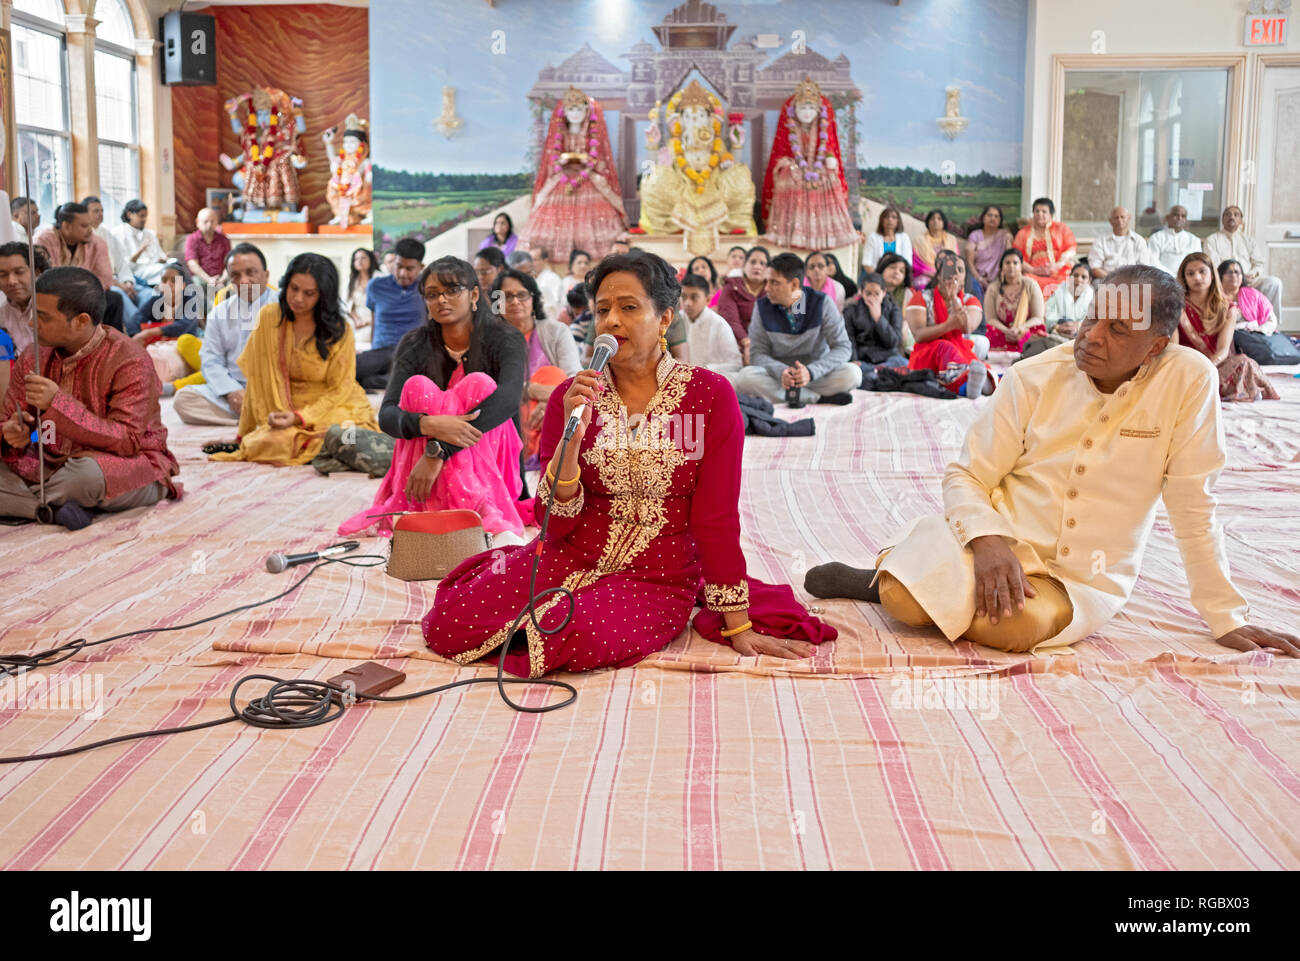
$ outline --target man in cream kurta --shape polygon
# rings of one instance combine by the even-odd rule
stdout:
[[[1225,461],[1216,368],[1203,356],[1188,348],[1167,345],[1182,308],[1181,287],[1158,267],[1142,266],[1116,270],[1114,281],[1146,290],[1128,307],[1118,306],[1110,283],[1099,290],[1095,307],[1075,340],[1011,367],[969,431],[957,459],[948,466],[943,483],[944,515],[919,518],[879,559],[879,597],[887,611],[911,623],[934,623],[951,641],[961,636],[1011,650],[1070,644],[1096,631],[1123,607],[1133,590],[1159,499],[1163,498],[1186,571],[1193,603],[1220,644],[1240,650],[1268,647],[1300,655],[1300,638],[1247,625],[1248,604],[1231,582],[1212,487]],[[865,596],[852,590],[827,594],[825,568],[813,568],[805,585],[818,596]]]
[[[1042,641],[1046,645],[1070,644],[1091,634],[1117,613],[1129,599],[1162,491],[1187,570],[1193,602],[1216,638],[1246,624],[1247,604],[1231,583],[1210,489],[1225,461],[1215,368],[1204,356],[1189,348],[1169,346],[1112,395],[1104,395],[1075,364],[1072,344],[1064,344],[1012,366],[968,433],[958,457],[947,469],[943,482],[944,516],[923,517],[882,560],[878,569],[899,579],[951,641],[964,634],[976,614],[973,554],[965,547],[980,535],[1004,536],[1027,576],[1048,576],[1064,584],[1074,615],[1061,633]]]
[[[1265,296],[1271,302],[1275,317],[1282,317],[1282,282],[1279,277],[1265,274],[1265,263],[1259,253],[1256,239],[1245,232],[1243,216],[1239,207],[1231,206],[1225,208],[1221,220],[1223,229],[1207,236],[1203,242],[1203,252],[1210,256],[1216,269],[1225,260],[1233,259],[1239,262],[1245,275],[1245,283]]]

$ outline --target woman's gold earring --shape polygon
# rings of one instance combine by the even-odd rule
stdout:
[[[662,349],[664,353],[669,353],[669,346],[665,336],[661,335],[659,342]]]

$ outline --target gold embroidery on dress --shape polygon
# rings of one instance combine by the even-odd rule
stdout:
[[[595,572],[602,575],[622,570],[647,547],[661,531],[667,519],[663,500],[669,495],[674,471],[686,462],[685,454],[670,438],[668,416],[681,405],[694,368],[677,362],[664,353],[655,371],[659,388],[645,410],[635,446],[618,435],[622,428],[624,406],[611,379],[610,388],[599,395],[594,409],[602,432],[581,457],[595,469],[612,498],[610,532]]]
[[[749,590],[747,581],[734,585],[727,585],[708,583],[704,584],[704,591],[706,607],[714,612],[730,612],[746,610],[749,605]]]
[[[579,481],[576,495],[568,501],[552,501],[552,491],[551,486],[543,477],[538,486],[538,493],[544,503],[551,504],[551,512],[552,516],[564,518],[576,517],[581,511],[584,499],[584,488]]]

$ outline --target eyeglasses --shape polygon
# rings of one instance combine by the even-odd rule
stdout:
[[[439,291],[425,289],[424,298],[426,301],[433,302],[441,299],[446,301],[450,301],[468,288],[463,285],[451,285]]]
[[[523,303],[532,299],[532,294],[527,291],[517,291],[515,292],[502,292],[502,296],[505,301],[512,303]]]

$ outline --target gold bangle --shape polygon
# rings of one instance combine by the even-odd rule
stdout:
[[[753,625],[751,620],[747,620],[744,624],[732,629],[725,629],[721,631],[721,636],[726,637],[731,637],[748,630],[752,629]]]
[[[552,486],[569,486],[578,483],[581,478],[580,472],[572,478],[567,480],[562,479],[557,480],[552,470],[548,468],[546,475]]]

